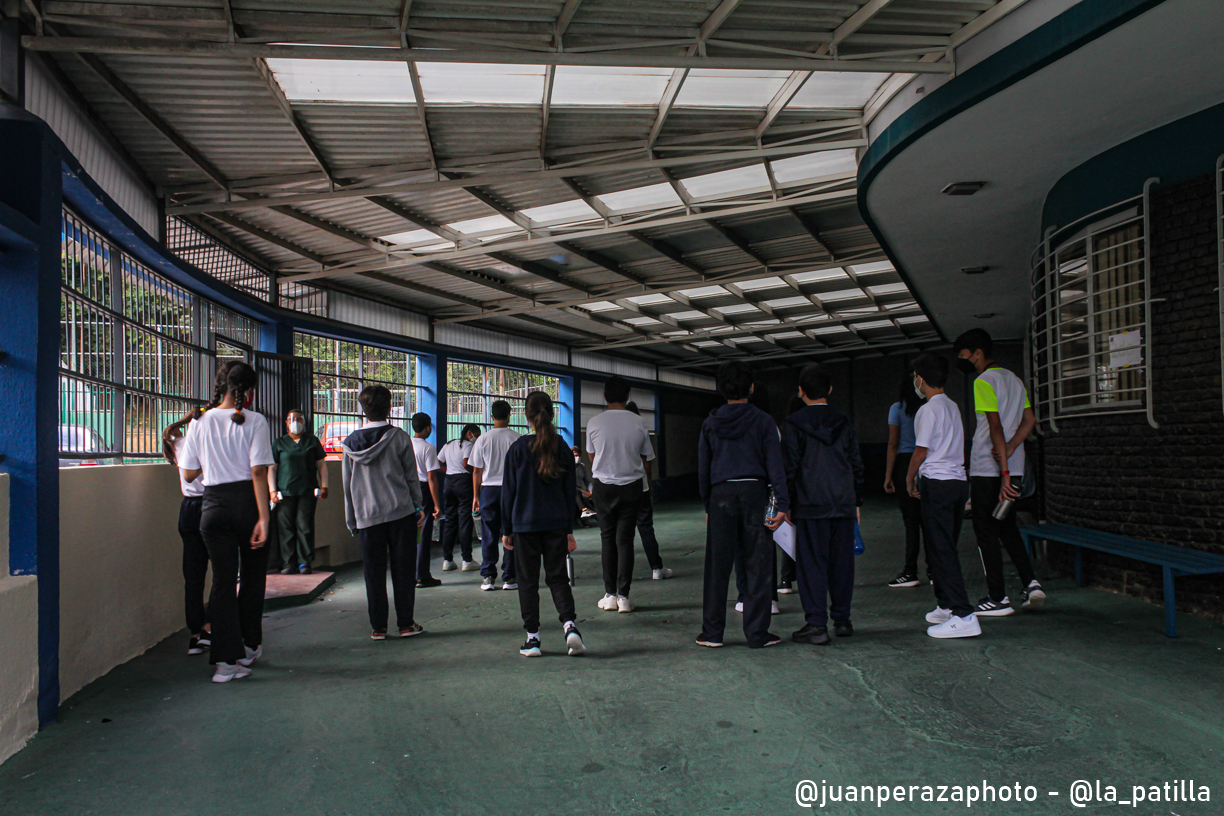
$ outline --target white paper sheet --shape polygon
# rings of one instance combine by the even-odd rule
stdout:
[[[775,542],[793,559],[795,558],[795,526],[789,522],[783,522],[773,534]]]

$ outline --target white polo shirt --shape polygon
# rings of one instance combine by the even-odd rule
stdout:
[[[481,435],[473,444],[469,458],[469,466],[482,468],[481,485],[491,487],[502,485],[506,453],[514,442],[522,436],[509,428],[493,428]]]
[[[927,457],[919,467],[919,475],[931,479],[964,481],[966,477],[964,466],[964,431],[957,404],[944,394],[935,394],[919,408],[914,420],[916,446],[927,448]]]
[[[464,465],[464,460],[470,458],[472,447],[472,442],[455,439],[447,442],[437,454],[438,460],[445,468],[446,476],[463,475],[468,473]]]
[[[202,476],[191,482],[187,482],[183,477],[181,468],[179,474],[181,492],[184,497],[199,497],[203,495],[204,491],[204,485],[202,481]],[[174,440],[173,445],[176,462],[181,462],[186,442],[186,432],[181,436]],[[194,420],[188,424],[187,431],[189,431],[194,422]]]
[[[246,420],[241,425],[232,421],[233,409],[212,408],[190,424],[178,463],[180,469],[204,471],[199,480],[206,487],[252,480],[251,467],[274,465],[267,419],[252,410],[243,411]]]
[[[653,460],[655,456],[644,422],[639,416],[627,410],[607,410],[588,421],[586,432],[587,453],[594,455],[593,479],[605,484],[626,485],[643,479],[646,474],[642,459]]]
[[[999,367],[991,367],[979,375],[974,382],[974,406],[977,421],[971,450],[970,476],[996,477],[1001,475],[1001,469],[992,454],[993,446],[985,412],[994,412],[998,414],[1005,440],[1010,440],[1015,434],[1023,420],[1024,410],[1030,406],[1026,390],[1020,378],[1009,370]],[[1008,469],[1011,475],[1018,477],[1023,475],[1025,468],[1025,448],[1021,444],[1008,459]]]
[[[412,440],[418,473],[419,481],[428,482],[428,473],[442,469],[437,454],[436,447],[426,439],[413,436]]]

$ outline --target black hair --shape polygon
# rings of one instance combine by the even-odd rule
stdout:
[[[907,372],[902,375],[898,384],[898,400],[901,404],[903,412],[908,416],[913,417],[922,404],[922,400],[916,392],[913,386],[912,373]]]
[[[363,388],[358,397],[358,401],[366,418],[371,421],[377,422],[386,420],[390,412],[392,400],[391,392],[383,385],[370,385]]]
[[[534,391],[528,395],[525,405],[525,415],[536,435],[531,445],[531,450],[537,464],[537,471],[540,477],[546,484],[552,482],[562,472],[562,465],[557,456],[557,445],[558,435],[553,423],[554,410],[552,398],[545,391]]]
[[[164,457],[170,465],[177,465],[177,459],[174,447],[175,438],[173,434],[175,430],[182,430],[185,435],[187,425],[200,414],[200,409],[194,408],[180,419],[166,427],[162,433],[162,451]]]
[[[635,401],[630,401],[625,404],[626,410],[630,411],[636,415],[640,416],[640,410]]]
[[[222,394],[229,392],[234,394],[235,409],[229,418],[235,423],[240,425],[245,423],[245,416],[243,410],[247,397],[247,393],[257,385],[257,374],[251,366],[240,360],[232,360],[221,369],[225,372],[225,390]],[[221,371],[218,371],[218,385],[220,385]]]
[[[463,426],[460,436],[461,441],[466,440],[469,433],[473,433],[478,438],[481,434],[481,430],[479,426],[473,423],[470,423]]]
[[[802,370],[799,377],[799,386],[805,396],[810,400],[819,400],[827,397],[831,389],[831,380],[827,371],[823,365],[816,361],[805,366]]]
[[[604,384],[604,395],[606,402],[610,404],[617,403],[623,404],[629,400],[631,387],[628,381],[624,378],[618,375],[614,375],[607,380]]]
[[[511,413],[511,407],[510,403],[504,400],[495,400],[490,407],[490,416],[496,421],[504,421],[509,420]]]
[[[944,388],[948,380],[950,364],[946,357],[930,352],[926,352],[911,360],[910,369],[919,376],[929,386],[936,388]]]
[[[748,403],[768,414],[772,413],[770,393],[768,387],[763,383],[754,380],[752,386],[752,390],[748,397]]]
[[[983,355],[988,359],[992,357],[992,338],[986,330],[979,328],[975,328],[962,333],[955,341],[953,350],[956,355],[963,350],[968,350],[971,354],[977,350],[981,350]]]
[[[725,361],[719,365],[716,376],[717,391],[728,401],[748,398],[752,385],[752,372],[748,365],[741,361]]]
[[[421,433],[433,427],[431,418],[427,413],[419,412],[412,416],[411,423],[414,433]]]

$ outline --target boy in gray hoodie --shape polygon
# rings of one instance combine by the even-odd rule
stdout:
[[[386,578],[389,563],[400,638],[421,634],[424,629],[414,621],[416,536],[423,517],[421,510],[422,500],[413,445],[409,433],[386,422],[391,406],[391,393],[386,387],[376,385],[363,388],[358,399],[367,421],[343,441],[343,485],[347,526],[352,534],[360,536],[372,640],[385,640],[389,615]]]

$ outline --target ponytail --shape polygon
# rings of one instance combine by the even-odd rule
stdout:
[[[561,464],[558,459],[558,435],[552,423],[554,413],[552,400],[546,392],[536,391],[528,395],[525,406],[526,417],[535,432],[535,439],[531,447],[532,453],[537,463],[537,471],[541,479],[546,483],[551,483],[561,472]]]
[[[177,465],[177,459],[174,447],[175,438],[172,433],[176,430],[185,430],[185,427],[201,413],[200,408],[196,407],[191,409],[187,414],[175,422],[169,425],[163,430],[161,439],[163,456],[170,465]]]
[[[231,421],[239,425],[244,424],[246,419],[243,409],[246,401],[248,392],[254,388],[257,382],[257,376],[253,368],[243,361],[231,361],[228,365],[228,369],[226,377],[226,390],[234,395],[235,408],[234,412],[230,417]]]

